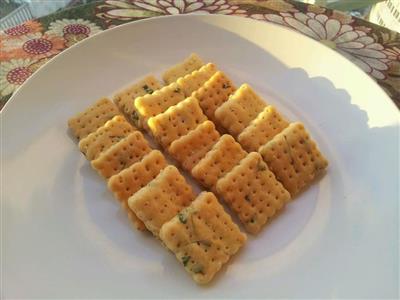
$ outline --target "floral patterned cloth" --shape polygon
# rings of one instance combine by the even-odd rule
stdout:
[[[312,5],[309,5],[289,0],[105,0],[69,9],[35,20],[30,21],[12,28],[0,32],[0,108],[4,105],[14,92],[26,79],[51,58],[67,48],[91,35],[127,22],[156,16],[194,13],[236,15],[274,23],[293,29],[310,37],[337,51],[354,63],[371,76],[386,91],[400,108],[400,34],[357,18],[335,11]]]

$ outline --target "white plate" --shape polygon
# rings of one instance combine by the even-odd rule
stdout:
[[[398,208],[398,141],[399,115],[394,105],[382,90],[364,73],[344,58],[314,41],[284,28],[243,18],[216,16],[191,16],[157,18],[131,23],[105,32],[83,42],[59,55],[29,79],[6,106],[2,114],[3,185],[2,194],[2,234],[4,296],[12,298],[145,298],[222,298],[291,297],[295,298],[326,297],[396,297],[398,281],[398,246],[397,242]],[[303,121],[330,162],[329,170],[322,179],[288,205],[284,213],[247,244],[208,287],[200,287],[193,282],[178,261],[153,238],[132,230],[126,217],[107,189],[105,183],[90,167],[67,132],[66,120],[103,95],[110,95],[122,86],[149,73],[159,74],[170,65],[180,60],[191,52],[198,52],[205,60],[214,62],[238,84],[248,82],[264,97],[290,119]]]

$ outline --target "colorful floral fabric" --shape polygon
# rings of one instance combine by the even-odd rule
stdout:
[[[241,8],[237,5],[231,4],[226,0],[205,0],[201,1],[193,0],[137,0],[133,1],[121,0],[106,0],[103,4],[98,6],[96,16],[103,19],[107,22],[111,20],[128,21],[139,18],[164,15],[188,14],[192,13],[236,15],[247,16],[247,11]]]
[[[326,14],[322,13],[317,14],[312,12],[305,13],[299,12],[293,13],[268,14],[262,15],[257,14],[250,16],[253,18],[272,22],[283,25],[296,30],[314,39],[339,52],[357,65],[366,72],[376,79],[385,79],[384,71],[388,70],[389,67],[387,63],[390,61],[384,51],[384,47],[378,43],[372,38],[366,34],[372,30],[367,27],[358,28],[351,25],[355,20],[345,15],[341,16],[337,13],[329,18]]]
[[[6,61],[11,59],[22,58],[40,59],[46,57],[52,56],[62,51],[65,47],[63,39],[55,36],[49,36],[39,32],[32,34],[22,35],[14,38],[5,40],[2,44],[2,50],[0,53],[0,61]]]
[[[102,31],[100,27],[93,23],[87,20],[79,19],[63,19],[61,20],[57,20],[51,23],[50,23],[48,31],[46,33],[50,36],[55,36],[64,39],[65,45],[67,48],[78,42],[90,36]]]
[[[7,96],[13,93],[29,76],[33,74],[33,72],[30,68],[30,66],[33,62],[31,59],[28,58],[24,59],[13,59],[5,61],[0,62],[0,96]]]
[[[272,22],[295,30],[312,38],[337,51],[354,63],[376,80],[400,108],[400,34],[370,23],[339,12],[312,5],[308,5],[290,0],[106,0],[88,4],[54,14],[16,26],[0,33],[0,106],[2,107],[18,87],[31,75],[51,58],[63,50],[84,39],[105,29],[114,27],[127,22],[156,16],[182,14],[218,14],[242,16],[268,22]]]
[[[4,31],[0,32],[0,40],[3,40],[12,39],[16,37],[37,33],[42,31],[42,24],[36,21],[28,21],[25,23],[8,29]]]

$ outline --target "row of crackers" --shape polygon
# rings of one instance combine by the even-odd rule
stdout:
[[[148,130],[163,148],[168,152],[207,189],[217,194],[236,212],[247,231],[256,234],[284,205],[292,197],[305,187],[326,168],[327,162],[301,123],[288,123],[272,105],[266,105],[247,83],[237,89],[229,78],[212,63],[204,64],[197,55],[191,55],[188,59],[167,71],[163,77],[167,85],[163,87],[152,77],[146,77],[139,85],[152,88],[151,92],[117,105],[137,125]],[[117,95],[117,99],[129,99],[127,90]]]
[[[211,280],[225,262],[243,246],[247,239],[220,204],[213,193],[205,192],[195,195],[191,187],[175,166],[169,165],[163,154],[158,150],[152,148],[141,132],[120,114],[115,104],[106,99],[101,99],[81,113],[69,120],[69,126],[79,141],[79,149],[90,162],[91,166],[107,181],[107,186],[119,201],[136,228],[140,230],[148,230],[173,252],[196,282],[204,284]]]

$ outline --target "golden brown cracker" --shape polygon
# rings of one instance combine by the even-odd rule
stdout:
[[[130,220],[139,230],[144,230],[145,226],[144,224],[134,213],[128,206],[128,199],[135,193],[150,182],[152,180],[167,166],[167,162],[161,152],[157,150],[153,150],[144,156],[142,160],[135,163],[110,178],[108,182],[108,188],[121,203],[121,205],[126,211]]]
[[[162,86],[159,82],[153,75],[149,75],[138,82],[133,83],[127,88],[117,93],[113,98],[114,101],[118,107],[132,123],[136,126],[141,127],[139,116],[136,111],[134,104],[137,97],[143,96],[147,94],[151,94],[162,87]]]
[[[147,94],[143,96],[136,98],[135,103],[135,107],[140,116],[145,120],[149,118],[157,115],[164,112],[166,110],[171,106],[175,105],[181,101],[185,99],[184,93],[176,83],[173,83],[160,89],[151,94]]]
[[[79,142],[79,147],[82,153],[85,155],[88,160],[92,160],[97,158],[101,153],[109,148],[109,147],[123,139],[128,135],[136,129],[122,116],[118,115],[106,122],[103,126],[99,128],[94,132],[90,134]]]
[[[218,140],[220,136],[214,125],[211,121],[207,120],[199,125],[193,130],[187,134],[172,142],[169,148],[169,152],[181,165],[186,171],[191,171],[196,164],[200,161],[213,146]]]
[[[82,112],[73,117],[68,120],[68,126],[72,131],[79,141],[80,140],[96,130],[100,127],[104,125],[108,120],[112,119],[115,115],[119,114],[118,108],[110,100],[106,98],[102,98],[86,109]]]
[[[167,163],[162,153],[157,150],[153,150],[144,156],[142,160],[135,163],[110,178],[108,182],[108,187],[110,191],[112,191],[117,199],[122,202],[127,202],[128,198],[130,197],[140,189],[146,185],[158,175],[162,169],[166,168]]]
[[[213,74],[217,72],[217,69],[215,65],[211,63],[208,63],[200,68],[199,70],[194,71],[186,76],[182,77],[177,80],[177,83],[187,97],[191,96],[191,94],[202,86]]]
[[[91,161],[92,167],[103,177],[107,179],[113,175],[114,175],[136,162],[140,161],[151,149],[147,141],[144,137],[140,131],[134,131],[125,138],[121,140],[117,143],[113,145],[102,153],[95,159]]]
[[[235,137],[241,133],[259,113],[263,110],[266,105],[264,101],[258,96],[248,84],[244,84],[230,96],[229,100],[222,104],[215,112],[215,117],[222,126],[226,128],[229,133]]]
[[[290,194],[276,179],[274,175],[269,169],[259,153],[253,152],[247,155],[243,160],[222,178],[218,180],[216,187],[218,193],[230,207],[234,211],[236,212],[247,231],[254,234],[260,231],[266,222],[284,207],[285,203],[290,199]]]
[[[190,97],[175,105],[170,107],[165,112],[153,117],[148,120],[148,125],[152,134],[159,143],[167,150],[170,144],[196,127],[207,119],[203,113],[196,98]]]
[[[322,172],[329,164],[319,150],[315,142],[309,136],[302,123],[296,122],[291,124],[266,144],[258,149],[260,153],[272,172],[276,175],[277,178],[290,193],[292,197],[312,182],[312,180]]]
[[[207,117],[215,123],[218,123],[216,118],[214,114],[216,109],[228,100],[229,97],[236,89],[232,81],[222,72],[218,71],[197,90],[193,92],[192,96],[198,99],[200,105],[204,112]]]
[[[190,206],[184,209],[176,216],[171,220],[163,225],[159,234],[161,239],[168,249],[172,251],[188,272],[197,283],[202,284],[209,282],[225,263],[245,244],[247,237],[232,220],[230,216],[219,203],[214,194],[207,192],[203,192],[194,200]]]
[[[192,202],[194,195],[191,187],[175,166],[170,165],[161,171],[158,176],[128,199],[129,206],[139,219],[143,221],[147,229],[157,236],[162,225],[171,219]]]
[[[225,175],[227,173],[246,156],[246,152],[241,147],[230,135],[223,135],[207,154],[194,167],[191,172],[194,178],[196,178],[204,187],[214,189],[218,179]]]
[[[289,124],[279,113],[273,106],[267,106],[238,136],[238,141],[242,146],[246,150],[250,152],[253,151],[258,151],[259,147],[265,144],[270,140],[277,134],[289,125]]]
[[[179,78],[191,73],[192,72],[201,68],[204,64],[200,57],[197,54],[193,53],[191,55],[182,62],[175,65],[171,67],[163,73],[162,77],[165,83],[169,84],[176,81]]]

